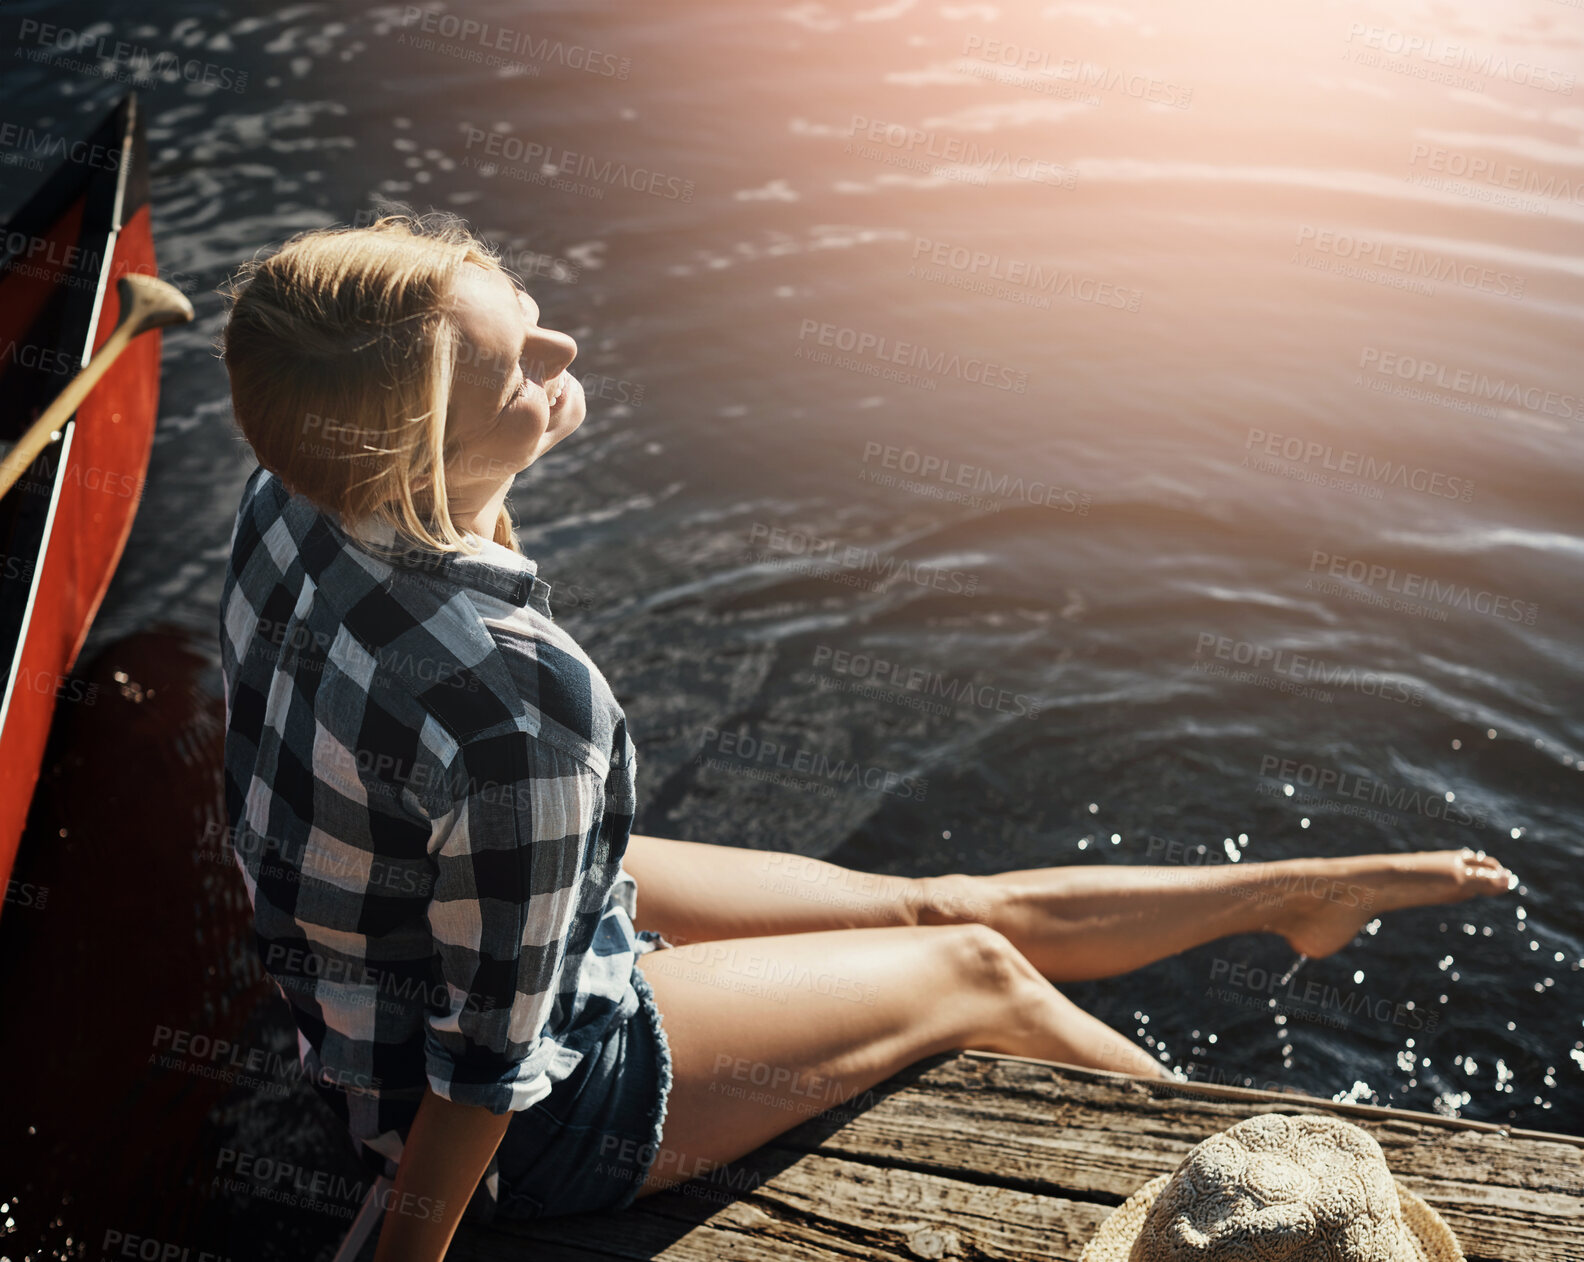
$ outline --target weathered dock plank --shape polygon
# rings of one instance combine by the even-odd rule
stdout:
[[[503,1262],[529,1255],[548,1262],[601,1259],[663,1259],[667,1262],[884,1259],[957,1258],[1075,1262],[1099,1221],[1148,1179],[1171,1171],[1195,1143],[1243,1118],[1264,1112],[1327,1112],[1345,1117],[1376,1136],[1394,1173],[1446,1217],[1472,1262],[1577,1262],[1584,1257],[1584,1138],[1509,1129],[1404,1111],[1336,1104],[1302,1095],[1153,1082],[1022,1058],[969,1051],[924,1060],[875,1089],[858,1108],[838,1105],[710,1177],[641,1201],[625,1214],[581,1216],[462,1229],[449,1256],[460,1262]]]
[[[670,1203],[675,1192],[647,1199],[625,1215],[548,1220],[534,1228],[475,1229],[459,1240],[448,1257],[477,1262],[497,1262],[523,1256],[523,1239],[532,1238],[535,1258],[574,1259],[600,1258],[767,1262],[772,1259],[949,1258],[969,1255],[987,1261],[1076,1258],[1083,1244],[1108,1211],[1107,1206],[962,1181],[931,1174],[767,1147],[735,1167],[742,1170],[764,1165],[765,1182],[733,1200],[690,1197],[686,1208]]]

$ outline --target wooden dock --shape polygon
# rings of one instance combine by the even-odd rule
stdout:
[[[1172,1171],[1193,1144],[1241,1119],[1265,1112],[1326,1112],[1344,1117],[1375,1135],[1395,1176],[1431,1203],[1454,1229],[1470,1262],[1581,1262],[1584,1258],[1584,1138],[1493,1126],[1386,1108],[1335,1104],[1304,1095],[1157,1082],[998,1054],[965,1051],[923,1060],[871,1092],[860,1110],[831,1109],[711,1176],[640,1201],[624,1213],[543,1219],[532,1225],[463,1226],[447,1257],[455,1262],[570,1262],[596,1259],[753,1262],[947,1259],[1076,1261],[1099,1221],[1150,1178]]]

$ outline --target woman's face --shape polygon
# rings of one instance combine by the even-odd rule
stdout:
[[[464,267],[453,292],[455,317],[462,339],[446,424],[446,446],[452,453],[445,470],[448,505],[453,519],[490,537],[494,519],[515,475],[577,428],[586,415],[582,385],[566,371],[577,352],[572,336],[538,326],[539,306],[502,271],[473,264]],[[484,524],[482,530],[472,523],[475,516]]]

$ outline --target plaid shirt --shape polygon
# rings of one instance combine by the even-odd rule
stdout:
[[[491,541],[480,558],[394,549],[394,535],[348,525],[293,495],[262,467],[249,478],[238,512],[221,603],[222,668],[226,692],[225,793],[231,843],[251,901],[260,961],[291,1007],[304,1069],[323,1098],[392,1175],[426,1083],[440,1096],[500,1113],[536,1104],[639,1005],[630,975],[636,956],[666,944],[656,933],[635,933],[636,883],[621,867],[634,813],[635,750],[605,677],[553,618],[535,563]]]

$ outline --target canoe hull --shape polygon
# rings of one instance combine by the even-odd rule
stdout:
[[[96,691],[70,675],[123,552],[141,497],[153,440],[159,386],[160,336],[156,330],[134,340],[92,390],[61,434],[6,497],[8,603],[0,649],[9,659],[0,706],[0,878],[10,878],[56,706],[93,703]],[[100,130],[111,138],[108,158],[80,172],[60,172],[7,226],[24,224],[28,256],[11,260],[0,279],[0,332],[30,359],[32,391],[19,391],[29,415],[10,418],[12,426],[25,425],[70,379],[71,373],[108,339],[120,318],[116,279],[131,272],[157,275],[148,201],[147,161],[135,96],[123,100]],[[50,380],[39,386],[41,367]]]

